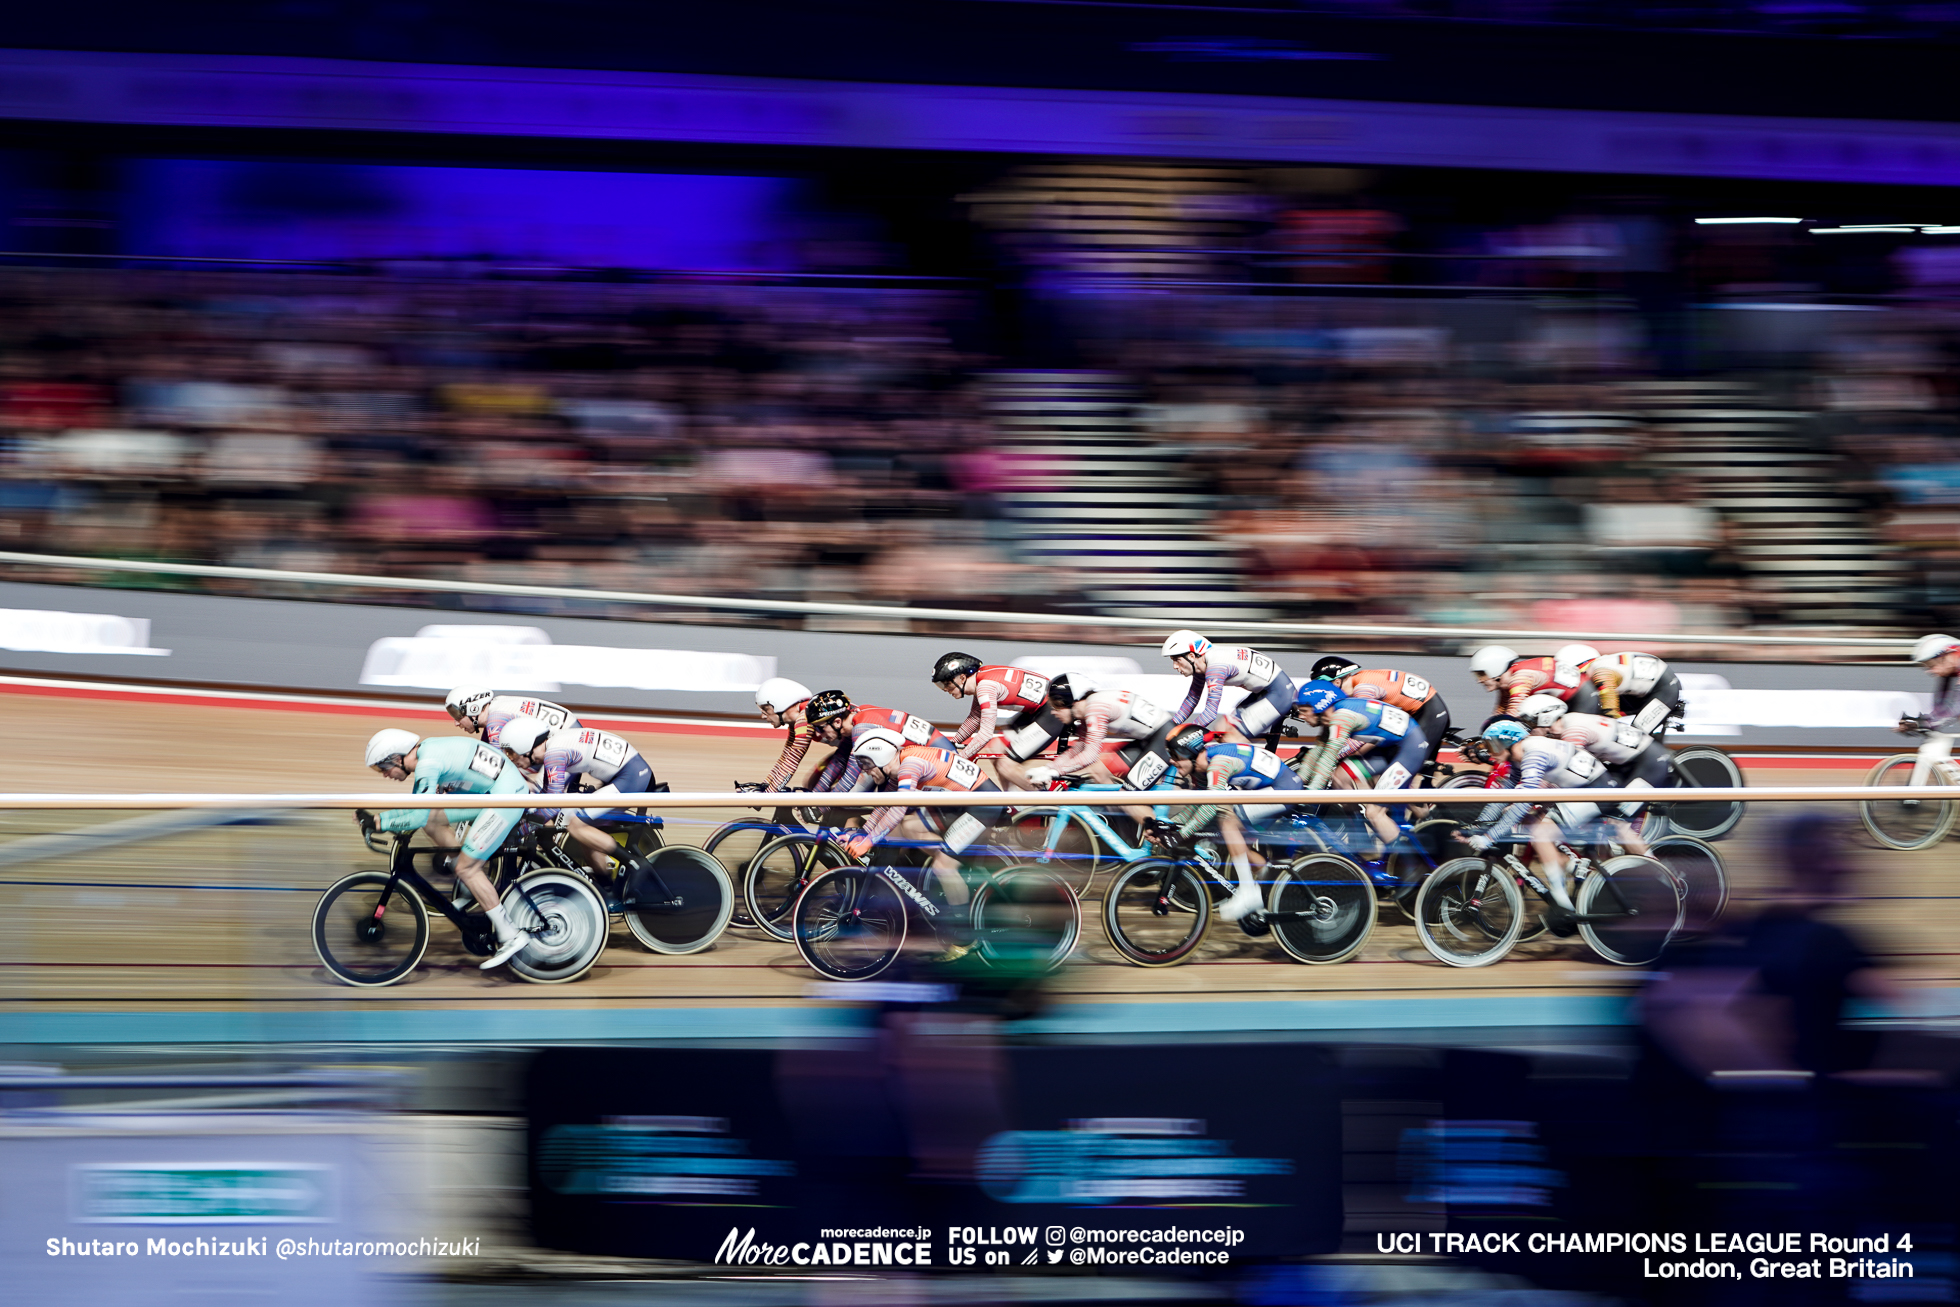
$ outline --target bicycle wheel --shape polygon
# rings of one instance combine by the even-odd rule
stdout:
[[[1605,862],[1582,882],[1575,902],[1581,936],[1603,958],[1618,965],[1643,966],[1655,961],[1682,923],[1682,896],[1677,892],[1676,881],[1666,866],[1650,856],[1624,855]]]
[[[1452,838],[1463,824],[1455,817],[1433,817],[1414,824],[1405,840],[1397,845],[1387,858],[1385,869],[1396,877],[1396,885],[1382,888],[1383,901],[1389,904],[1406,920],[1413,920],[1413,900],[1421,884],[1431,872],[1464,848]]]
[[[1513,948],[1525,921],[1524,900],[1511,873],[1472,856],[1450,860],[1431,873],[1416,894],[1414,913],[1417,935],[1430,954],[1446,965],[1469,968],[1494,964]]]
[[[425,954],[430,936],[428,910],[414,891],[381,872],[360,872],[342,878],[323,893],[313,913],[312,937],[317,956],[330,973],[351,986],[378,987],[395,983],[412,972]]]
[[[1902,800],[1869,800],[1859,803],[1865,829],[1882,847],[1903,851],[1915,851],[1935,846],[1950,833],[1955,821],[1955,803],[1949,800],[1906,799]],[[1886,759],[1875,766],[1866,778],[1866,784],[1875,787],[1909,786],[1917,759],[1915,754],[1901,754]]]
[[[838,981],[866,981],[887,969],[900,955],[908,930],[907,910],[902,896],[877,872],[854,866],[822,873],[801,892],[789,915],[791,934],[804,961],[821,976]]]
[[[1297,859],[1279,873],[1269,893],[1267,919],[1282,949],[1299,962],[1316,965],[1338,963],[1355,955],[1367,943],[1376,922],[1375,888],[1363,870],[1347,859],[1328,854],[1311,854]]]
[[[667,846],[647,861],[678,904],[628,905],[623,913],[631,933],[652,952],[669,955],[691,954],[709,948],[731,921],[734,896],[729,876],[719,860],[704,851],[680,846]]]
[[[1486,824],[1497,819],[1504,806],[1495,802],[1478,809],[1464,803],[1453,801],[1445,805],[1438,803],[1439,812],[1464,824]],[[1448,778],[1437,790],[1483,790],[1488,788],[1485,773],[1465,773]],[[1508,782],[1501,782],[1497,789],[1511,788]]]
[[[1194,953],[1207,928],[1211,913],[1210,895],[1196,873],[1188,867],[1162,858],[1148,857],[1125,864],[1115,874],[1104,896],[1102,918],[1108,941],[1124,958],[1138,966],[1161,967],[1183,963]]]
[[[514,881],[504,892],[503,907],[514,928],[531,935],[531,942],[509,960],[512,972],[533,983],[564,983],[580,978],[591,968],[605,948],[609,931],[609,916],[597,891],[581,875],[555,870],[530,872]]]
[[[749,863],[765,843],[789,833],[789,828],[775,823],[753,819],[727,822],[713,831],[701,845],[702,851],[713,856],[724,866],[733,886],[741,886],[745,881]],[[754,924],[741,895],[736,894],[729,925],[734,928],[749,928]]]
[[[1731,832],[1743,816],[1745,804],[1739,801],[1715,801],[1711,802],[1668,802],[1665,811],[1668,827],[1673,832],[1704,840],[1719,840]],[[1682,786],[1696,788],[1741,787],[1746,783],[1740,768],[1723,750],[1697,744],[1680,750],[1674,754],[1674,766]]]
[[[1095,876],[1103,868],[1104,856],[1102,841],[1078,811],[1054,807],[1020,809],[1006,823],[1003,841],[1021,858],[1035,858],[1049,870],[1061,875],[1079,897],[1087,893]],[[1053,833],[1052,848],[1050,843],[1052,826],[1059,815],[1062,829]]]
[[[1671,835],[1649,844],[1650,855],[1661,862],[1675,876],[1682,899],[1683,919],[1680,931],[1685,934],[1703,934],[1717,922],[1726,906],[1729,890],[1724,866],[1716,850],[1704,841],[1681,835]]]
[[[974,892],[972,915],[975,947],[987,964],[1003,970],[1037,975],[1058,968],[1070,956],[1080,936],[1081,917],[1079,902],[1066,877],[1047,867],[1016,865],[993,875]]]
[[[742,895],[753,927],[782,942],[793,942],[795,933],[790,916],[800,895],[808,884],[828,870],[856,865],[855,860],[835,844],[804,833],[793,833],[768,842],[750,860],[742,887]]]

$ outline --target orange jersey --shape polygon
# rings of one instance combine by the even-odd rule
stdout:
[[[1436,688],[1424,678],[1396,670],[1372,669],[1358,672],[1338,684],[1348,697],[1381,701],[1412,714],[1417,713],[1436,696]]]

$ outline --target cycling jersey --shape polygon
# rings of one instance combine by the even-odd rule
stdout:
[[[494,741],[502,727],[511,720],[520,716],[535,717],[554,731],[579,728],[581,724],[569,710],[559,705],[538,699],[506,695],[493,697],[485,707],[480,718],[483,724],[481,738],[487,741]]]
[[[1260,746],[1219,741],[1207,746],[1202,760],[1205,771],[1203,789],[1303,791],[1309,786],[1275,754]],[[1235,811],[1242,823],[1252,825],[1270,820],[1286,810],[1287,804],[1238,805]],[[1209,823],[1218,809],[1210,806],[1201,806],[1186,814],[1179,825],[1188,835]]]
[[[949,736],[965,757],[976,757],[1003,727],[999,723],[999,711],[1004,708],[1024,713],[1039,711],[1046,705],[1048,678],[1022,669],[998,665],[987,665],[978,669],[971,683],[974,703],[967,717]]]
[[[1173,720],[1202,727],[1210,725],[1220,713],[1224,686],[1230,685],[1248,690],[1248,698],[1270,689],[1277,681],[1288,680],[1274,660],[1249,648],[1215,646],[1207,653],[1207,670],[1192,675],[1190,687],[1181,705],[1172,716]]]
[[[1936,679],[1936,685],[1926,723],[1928,729],[1944,733],[1954,733],[1960,726],[1960,676],[1945,676]]]
[[[1653,655],[1634,651],[1600,656],[1583,665],[1580,672],[1596,687],[1602,708],[1608,716],[1620,716],[1622,696],[1635,697],[1650,695],[1668,671],[1667,663]]]
[[[1594,714],[1567,713],[1553,726],[1557,738],[1578,746],[1608,765],[1617,766],[1630,762],[1654,742],[1652,738],[1629,723]]]
[[[411,789],[416,794],[444,794],[527,793],[531,788],[519,769],[499,750],[469,737],[449,736],[424,738],[415,749],[416,762]],[[519,808],[477,810],[447,810],[444,815],[452,826],[470,823],[470,830],[462,846],[463,855],[481,861],[493,855],[523,813]],[[430,810],[387,809],[375,813],[377,829],[404,833],[425,827],[430,817]]]
[[[804,700],[790,707],[782,713],[788,733],[782,752],[768,774],[763,787],[765,792],[780,792],[793,780],[814,738],[812,730],[804,720],[803,710],[808,701]]]
[[[953,750],[953,742],[937,730],[929,720],[900,710],[861,706],[850,716],[850,736],[826,762],[812,784],[813,790],[845,792],[858,788],[864,768],[851,754],[852,747],[865,731],[879,726],[897,732],[909,743]]]
[[[1085,769],[1098,758],[1107,739],[1137,740],[1147,738],[1171,723],[1172,719],[1140,695],[1127,691],[1098,691],[1075,703],[1076,724],[1081,736],[1067,752],[1057,757],[1051,766],[1058,775],[1074,774]]]
[[[998,792],[998,786],[983,773],[979,765],[950,748],[910,745],[900,748],[896,761],[887,769],[881,791],[933,790]],[[931,808],[915,809],[930,828],[946,837],[941,849],[952,854],[962,853],[980,833],[1005,816],[1005,807],[956,810]],[[901,821],[907,809],[890,807],[879,809],[867,823],[863,836],[874,844],[886,837]]]
[[[1415,715],[1437,695],[1436,688],[1424,678],[1397,670],[1375,669],[1360,671],[1340,682],[1339,687],[1348,697],[1381,701]]]
[[[1535,694],[1549,694],[1569,703],[1584,680],[1576,671],[1557,667],[1552,657],[1518,659],[1499,676],[1498,703],[1500,712],[1515,714],[1523,700]]]
[[[1513,769],[1515,788],[1521,790],[1544,788],[1586,788],[1610,783],[1604,763],[1576,743],[1533,736],[1519,742],[1524,757],[1516,759]],[[1515,827],[1532,806],[1523,802],[1510,805],[1489,833],[1494,840]],[[1597,806],[1590,804],[1560,804],[1560,818],[1569,826],[1597,815]]]
[[[547,739],[543,768],[545,794],[567,794],[573,775],[584,775],[597,784],[599,794],[646,793],[654,780],[649,766],[628,741],[616,735],[589,727],[556,732]],[[556,817],[557,809],[538,809],[539,816]]]
[[[1308,789],[1325,789],[1339,760],[1353,754],[1371,750],[1391,755],[1389,765],[1377,781],[1376,788],[1399,789],[1417,772],[1429,752],[1429,741],[1407,712],[1399,708],[1369,699],[1349,698],[1336,702],[1322,716],[1324,739],[1313,751],[1305,780]]]

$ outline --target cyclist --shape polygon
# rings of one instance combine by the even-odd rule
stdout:
[[[966,718],[949,736],[964,757],[976,758],[998,733],[1010,736],[1010,750],[1017,744],[1020,733],[1032,726],[1045,709],[1049,679],[1026,670],[1002,665],[984,664],[974,655],[955,652],[942,656],[935,665],[932,681],[955,699],[971,695],[975,701]],[[1014,710],[1015,716],[1003,725],[1000,721],[1001,709]],[[1023,760],[1048,742],[1046,736],[1023,756]]]
[[[1144,790],[1155,784],[1171,769],[1162,745],[1174,724],[1170,716],[1135,692],[1102,689],[1086,678],[1064,674],[1053,679],[1048,688],[1048,717],[1062,727],[1080,727],[1080,738],[1048,764],[1030,767],[1010,757],[997,761],[1002,781],[1011,789],[1045,789],[1057,777],[1078,775],[1094,783]],[[1148,809],[1125,809],[1140,820],[1150,819]]]
[[[1202,789],[1270,790],[1279,793],[1305,790],[1308,786],[1272,752],[1254,744],[1209,738],[1201,728],[1187,725],[1175,729],[1166,742],[1180,779],[1189,781],[1203,764],[1204,776],[1193,784]],[[1218,910],[1223,921],[1232,922],[1261,913],[1265,901],[1254,875],[1254,861],[1264,864],[1245,839],[1245,829],[1258,827],[1287,811],[1285,803],[1238,806],[1193,806],[1177,824],[1178,833],[1188,838],[1215,818],[1239,880],[1235,891]]]
[[[1625,788],[1672,788],[1677,782],[1670,751],[1658,740],[1629,723],[1596,714],[1569,713],[1564,702],[1551,695],[1529,696],[1520,707],[1518,717],[1534,732],[1578,746],[1606,765],[1612,783]],[[1605,816],[1628,851],[1645,855],[1649,851],[1633,824],[1646,805],[1627,801]]]
[[[757,689],[755,699],[760,715],[771,726],[787,728],[788,736],[778,760],[772,767],[762,787],[762,792],[779,793],[790,784],[807,753],[812,740],[812,733],[805,719],[805,709],[813,693],[799,683],[786,678],[774,677],[764,681]]]
[[[1190,630],[1177,630],[1165,640],[1161,650],[1180,674],[1190,677],[1190,689],[1171,719],[1186,724],[1209,728],[1222,715],[1228,725],[1246,740],[1261,739],[1276,731],[1294,709],[1294,683],[1273,659],[1247,647],[1215,647],[1212,642]],[[1246,696],[1230,714],[1222,713],[1223,690],[1228,685],[1246,689]]]
[[[1449,709],[1434,686],[1423,677],[1393,669],[1364,669],[1352,659],[1329,655],[1317,661],[1310,677],[1334,682],[1348,697],[1379,701],[1399,708],[1411,715],[1429,742],[1429,751],[1424,763],[1433,763],[1441,748],[1450,726]]]
[[[820,792],[848,792],[862,787],[862,766],[852,759],[849,744],[866,731],[880,726],[895,731],[909,743],[952,749],[953,742],[937,730],[929,720],[900,710],[854,705],[843,691],[827,690],[813,695],[804,707],[804,718],[817,740],[836,747],[811,782],[811,789]]]
[[[460,687],[451,691],[445,703],[450,715],[463,732],[491,744],[498,730],[508,721],[519,716],[533,717],[544,721],[555,729],[578,728],[581,724],[570,710],[548,701],[513,695],[497,695],[492,691],[478,687]]]
[[[1429,744],[1421,729],[1405,710],[1379,701],[1346,696],[1338,686],[1325,680],[1308,680],[1298,689],[1296,715],[1308,726],[1319,726],[1323,732],[1323,741],[1293,760],[1309,790],[1321,790],[1332,781],[1338,788],[1397,790],[1407,787],[1429,755]],[[1384,846],[1376,857],[1363,862],[1371,877],[1377,875],[1387,850],[1404,828],[1381,804],[1362,806],[1363,815]],[[1385,764],[1373,779],[1350,761],[1370,753]],[[1337,776],[1336,769],[1344,762],[1351,763]]]
[[[1648,653],[1630,652],[1602,655],[1588,646],[1576,645],[1564,647],[1554,655],[1560,666],[1594,688],[1601,714],[1612,718],[1631,717],[1639,730],[1654,735],[1663,735],[1670,719],[1680,717],[1684,710],[1684,697],[1678,676],[1662,659]]]
[[[1554,656],[1525,658],[1504,646],[1487,646],[1476,651],[1471,660],[1471,671],[1482,687],[1496,693],[1496,707],[1498,715],[1515,715],[1517,706],[1526,698],[1538,692],[1555,694],[1577,710],[1590,712],[1597,704],[1596,694],[1575,668],[1560,666]]]
[[[568,793],[574,776],[583,776],[597,787],[590,792],[593,798],[618,798],[645,794],[659,788],[649,765],[635,748],[620,736],[590,728],[556,729],[539,718],[517,717],[501,725],[494,744],[522,769],[543,772],[543,794],[560,795]],[[611,880],[611,859],[616,857],[638,871],[638,861],[606,831],[593,824],[612,815],[612,809],[532,808],[533,815],[545,820],[562,818],[568,837],[583,847],[588,862],[601,884]]]
[[[1004,818],[1006,807],[904,809],[894,806],[879,809],[845,846],[855,857],[864,858],[891,833],[923,842],[938,836],[940,843],[929,862],[949,906],[962,908],[971,898],[960,872],[960,858],[986,831]],[[1000,792],[1000,788],[976,764],[953,749],[909,744],[898,731],[874,726],[852,741],[852,756],[876,789],[883,792],[926,790],[968,792]]]
[[[1565,788],[1595,788],[1612,785],[1603,762],[1576,744],[1532,735],[1528,726],[1516,717],[1501,714],[1486,723],[1481,735],[1494,759],[1512,762],[1516,789]],[[1502,840],[1531,816],[1532,822],[1526,834],[1556,905],[1569,914],[1575,909],[1565,885],[1564,864],[1557,847],[1562,831],[1573,834],[1602,815],[1597,804],[1560,804],[1548,810],[1528,802],[1511,803],[1486,831],[1461,836],[1472,848],[1482,851]],[[1571,933],[1564,926],[1559,933]]]
[[[510,922],[485,867],[523,814],[515,807],[477,810],[357,810],[355,816],[361,828],[401,833],[425,828],[438,847],[460,848],[455,865],[457,880],[472,893],[490,921],[498,943],[496,951],[479,965],[485,971],[507,963],[531,938]],[[530,785],[496,748],[472,739],[454,737],[422,738],[404,729],[383,729],[370,738],[365,751],[366,765],[391,781],[412,780],[412,790],[419,794],[516,794],[529,792]],[[467,835],[456,830],[467,822]]]
[[[1921,637],[1913,647],[1910,658],[1937,679],[1929,713],[1924,717],[1903,716],[1896,728],[1902,734],[1924,733],[1926,737],[1919,749],[1911,781],[1913,785],[1926,785],[1938,768],[1950,758],[1954,738],[1960,731],[1960,641],[1943,633]]]

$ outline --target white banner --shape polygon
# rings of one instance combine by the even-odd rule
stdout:
[[[362,684],[442,689],[478,682],[503,691],[553,693],[566,684],[655,691],[751,692],[776,672],[776,658],[736,653],[551,644],[549,635],[538,627],[426,626],[414,636],[377,639],[368,649],[360,677]]]
[[[25,652],[158,656],[168,656],[171,650],[149,648],[150,619],[106,614],[0,608],[0,649]]]

